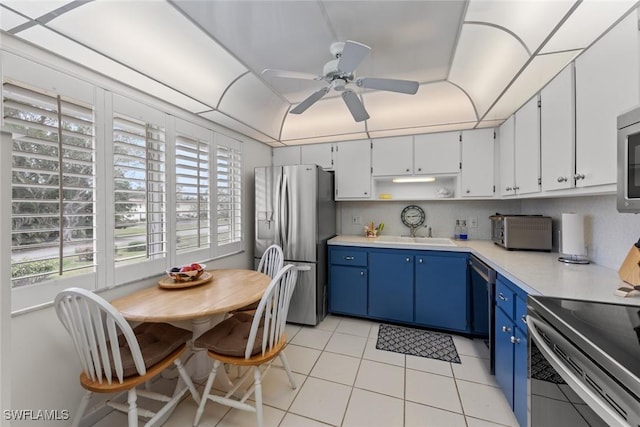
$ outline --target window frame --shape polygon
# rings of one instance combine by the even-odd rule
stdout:
[[[246,225],[242,221],[242,213],[244,209],[244,198],[245,190],[244,169],[245,157],[243,151],[243,146],[242,142],[222,134],[215,134],[215,150],[216,168],[214,176],[215,182],[213,188],[216,195],[212,198],[215,204],[214,209],[215,214],[213,215],[215,218],[214,229],[216,256],[226,255],[238,252],[244,250],[246,230]],[[217,183],[218,175],[218,165],[217,161],[218,153],[218,148],[222,146],[230,150],[239,152],[240,158],[240,170],[238,174],[240,181],[240,194],[238,202],[239,204],[239,215],[241,219],[240,227],[241,227],[239,240],[228,243],[221,243],[218,239],[218,216],[219,210],[217,205],[219,200],[218,187]]]

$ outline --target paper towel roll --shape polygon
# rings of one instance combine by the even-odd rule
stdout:
[[[561,250],[563,254],[572,255],[577,255],[581,256],[585,255],[584,230],[584,219],[583,215],[574,213],[562,213],[562,246]]]

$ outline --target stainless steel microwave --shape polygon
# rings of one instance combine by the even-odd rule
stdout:
[[[640,213],[640,106],[639,106],[617,117],[617,133],[618,149],[617,153],[618,163],[617,186],[617,208],[619,212]]]

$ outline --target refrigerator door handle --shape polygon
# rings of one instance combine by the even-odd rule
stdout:
[[[280,194],[279,199],[279,207],[280,211],[279,220],[279,226],[278,239],[283,249],[287,247],[288,243],[288,224],[289,220],[288,197],[288,188],[287,177],[283,172],[282,179],[280,185],[279,192]]]

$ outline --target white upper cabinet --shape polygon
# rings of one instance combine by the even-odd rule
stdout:
[[[409,175],[413,174],[413,136],[401,136],[396,137],[377,139],[372,140],[372,163],[374,176],[394,176]]]
[[[535,96],[500,126],[500,196],[510,196],[518,194],[526,194],[540,191],[539,181],[540,175],[540,125],[538,97]]]
[[[301,146],[301,164],[316,164],[327,170],[333,170],[334,166],[333,163],[333,154],[334,144],[310,144]]]
[[[278,147],[273,149],[273,165],[275,166],[296,165],[301,164],[301,155],[300,146],[287,146],[285,147]]]
[[[575,167],[575,128],[574,79],[573,66],[569,65],[541,91],[541,179],[543,191],[568,189],[574,187],[575,182],[573,178]]]
[[[461,152],[462,150],[462,164],[460,189],[462,197],[490,197],[494,195],[494,128],[486,129],[471,130],[462,132]]]
[[[460,142],[460,132],[447,132],[443,133],[423,134],[414,136],[414,174],[453,174],[460,172],[460,157],[461,153]]]
[[[581,187],[616,183],[616,148],[617,116],[640,102],[640,82],[638,20],[638,13],[632,13],[579,57],[575,61],[576,77],[576,186]]]
[[[334,167],[335,169],[335,200],[348,199],[367,199],[371,197],[371,142],[368,140],[361,140],[342,142],[336,145],[334,153],[335,157]]]
[[[527,194],[541,191],[540,190],[540,121],[538,97],[536,96],[515,113],[515,190],[517,194]]]
[[[499,194],[502,196],[510,196],[515,195],[515,115],[512,115],[499,127],[499,143],[500,179]]]

